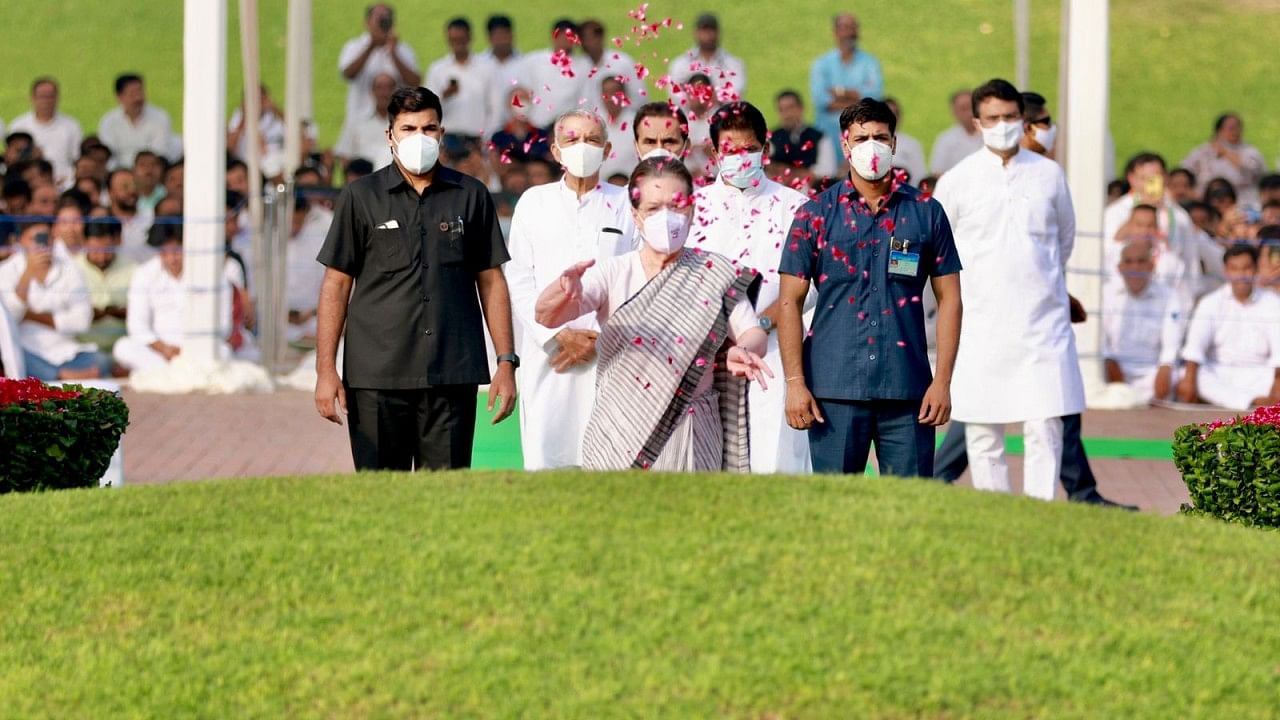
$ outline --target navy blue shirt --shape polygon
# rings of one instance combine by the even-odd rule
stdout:
[[[815,283],[819,297],[810,334],[804,341],[804,375],[814,397],[841,400],[916,400],[922,398],[932,380],[921,298],[927,278],[960,272],[961,268],[949,223],[941,204],[904,183],[898,183],[875,215],[848,179],[831,187],[797,210],[778,271]],[[914,276],[890,273],[891,247],[905,248],[905,252],[920,256]]]

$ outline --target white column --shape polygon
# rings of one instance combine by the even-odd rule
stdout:
[[[1013,0],[1014,10],[1014,21],[1016,56],[1016,66],[1015,83],[1019,91],[1025,92],[1030,89],[1030,0]]]
[[[285,156],[284,164],[286,179],[290,178],[300,164],[302,128],[302,121],[312,119],[312,79],[311,0],[289,0],[287,24],[286,87],[285,121],[286,131]]]
[[[218,359],[225,329],[219,327],[219,308],[229,290],[224,275],[225,156],[227,0],[184,0],[184,88],[183,125],[186,178],[184,190],[184,283],[187,295],[186,331],[182,356],[197,363],[211,363]]]
[[[1089,310],[1089,321],[1075,326],[1077,345],[1086,388],[1102,382],[1100,305],[1102,294],[1102,235],[1105,198],[1105,145],[1109,98],[1109,45],[1108,0],[1066,0],[1070,5],[1066,35],[1067,43],[1065,123],[1067,176],[1075,208],[1077,234],[1075,247],[1068,269],[1068,289]]]

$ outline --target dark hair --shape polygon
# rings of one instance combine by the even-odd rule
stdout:
[[[1214,218],[1221,219],[1221,213],[1215,208],[1202,200],[1191,200],[1182,204],[1182,208],[1189,214],[1197,210],[1201,210],[1209,213]]]
[[[247,174],[248,170],[247,163],[238,158],[232,157],[227,159],[225,170],[227,173],[235,169],[243,169]]]
[[[1227,112],[1217,117],[1214,124],[1214,130],[1215,134],[1220,131],[1228,119],[1236,119],[1243,127],[1243,122],[1240,116],[1234,112]]]
[[[32,196],[32,190],[29,184],[20,177],[13,177],[6,180],[3,185],[3,189],[0,192],[0,196],[7,199],[9,198],[22,197],[29,202]]]
[[[133,174],[132,170],[128,168],[117,168],[110,171],[107,176],[105,185],[108,190],[110,188],[113,180],[117,175],[124,173]]]
[[[490,16],[486,23],[486,33],[491,33],[498,29],[502,29],[513,30],[513,23],[510,17],[504,14],[496,14]]]
[[[881,101],[870,98],[863,98],[855,104],[844,109],[840,114],[839,121],[842,134],[853,124],[862,124],[870,122],[879,122],[887,124],[891,135],[896,134],[897,118],[888,105]]]
[[[59,210],[63,207],[74,207],[79,210],[82,215],[87,215],[91,210],[93,206],[93,201],[88,195],[74,187],[72,187],[62,193],[59,199]]]
[[[1133,174],[1136,170],[1138,166],[1154,163],[1158,163],[1163,171],[1168,169],[1163,157],[1156,153],[1149,151],[1142,151],[1131,157],[1125,166],[1125,176]]]
[[[804,103],[803,99],[797,90],[789,89],[784,89],[777,94],[775,98],[775,103],[779,102],[785,98],[792,98],[803,107]]]
[[[371,4],[366,7],[365,16],[366,21],[370,17],[371,17],[375,9],[379,7],[383,7],[387,10],[388,14],[394,17],[394,10],[388,4],[379,2]]]
[[[1118,178],[1110,181],[1107,185],[1107,196],[1114,195],[1118,196],[1127,194],[1131,189],[1130,184],[1124,178]]]
[[[468,20],[464,17],[459,16],[449,20],[446,25],[446,30],[458,29],[465,30],[469,36],[471,33],[471,26]]]
[[[1259,253],[1258,249],[1252,245],[1244,243],[1236,243],[1227,248],[1223,255],[1224,264],[1234,257],[1243,256],[1249,256],[1256,266],[1259,259]]]
[[[585,20],[579,26],[580,33],[584,36],[588,34],[603,36],[605,29],[602,23],[598,20],[593,18]]]
[[[174,222],[157,222],[152,225],[148,231],[147,244],[153,247],[160,247],[168,242],[176,240],[181,243],[183,240],[183,224]]]
[[[1024,112],[1025,108],[1022,94],[1013,85],[1004,79],[994,78],[981,85],[973,90],[971,96],[972,111],[975,118],[979,118],[979,107],[982,102],[992,98],[1016,103],[1020,115]]]
[[[32,95],[41,84],[49,84],[53,86],[56,92],[58,89],[58,83],[52,76],[39,76],[32,82],[31,89]]]
[[[638,108],[632,121],[633,131],[633,139],[638,140],[640,122],[649,118],[670,118],[675,120],[682,136],[686,139],[688,138],[688,122],[687,117],[681,108],[667,102],[650,102]]]
[[[395,120],[400,114],[434,110],[437,114],[439,120],[443,122],[443,113],[440,99],[435,93],[424,87],[401,87],[393,93],[388,108],[389,126],[394,126]]]
[[[1257,236],[1259,240],[1280,240],[1280,225],[1273,224],[1264,226],[1258,229]]]
[[[179,159],[169,164],[164,170],[163,179],[167,179],[168,177],[173,171],[184,168],[184,158],[179,158]]]
[[[1140,203],[1133,206],[1131,214],[1140,211],[1148,211],[1158,215],[1158,209],[1153,205],[1144,203]]]
[[[242,206],[245,201],[245,197],[237,191],[231,190],[226,190],[225,197],[224,209],[229,210],[234,210],[238,211]]]
[[[1186,168],[1180,167],[1176,167],[1169,171],[1168,174],[1170,178],[1176,175],[1181,175],[1185,176],[1190,184],[1194,187],[1197,179],[1193,172]]]
[[[571,32],[576,36],[579,31],[578,25],[570,19],[566,18],[560,18],[552,23],[552,34],[557,36],[566,32]]]
[[[678,159],[663,157],[659,158],[651,158],[641,161],[633,170],[628,182],[628,191],[632,207],[639,207],[639,182],[647,177],[655,178],[673,176],[678,178],[685,183],[688,195],[692,195],[694,188],[693,177],[683,162]]]
[[[134,73],[126,73],[118,76],[115,80],[114,86],[116,96],[120,95],[129,84],[136,83],[143,84],[143,79],[141,75]]]
[[[731,130],[750,130],[762,145],[766,144],[768,132],[767,123],[763,115],[756,107],[745,101],[738,101],[723,104],[711,116],[709,126],[710,138],[719,153],[719,141],[721,132]]]
[[[5,140],[6,146],[13,143],[17,140],[24,140],[29,144],[34,144],[34,138],[30,133],[23,131],[14,131],[5,136]]]
[[[1280,199],[1273,199],[1269,200],[1262,205],[1262,209],[1264,210],[1272,208],[1280,208]]]
[[[1216,200],[1220,200],[1229,199],[1233,205],[1238,199],[1235,189],[1228,183],[1222,184],[1211,185],[1206,188],[1204,198],[1206,202],[1211,204]]]
[[[43,158],[35,158],[27,162],[29,167],[34,167],[42,174],[52,177],[54,170],[51,162]]]
[[[1038,93],[1032,92],[1022,92],[1023,106],[1022,116],[1024,121],[1029,122],[1033,120],[1044,111],[1047,105],[1047,101],[1043,96]]]
[[[705,84],[715,86],[710,76],[705,73],[698,72],[691,75],[683,85],[687,86],[695,84]]]
[[[113,216],[108,216],[99,218],[91,218],[86,221],[85,232],[86,238],[94,238],[98,237],[109,238],[117,238],[121,236],[122,232],[122,225],[119,219]]]
[[[952,92],[949,97],[949,103],[953,104],[956,99],[965,94],[972,94],[972,90],[968,89],[960,89]]]
[[[1265,191],[1267,190],[1280,189],[1280,173],[1269,173],[1260,178],[1258,185],[1259,190]]]

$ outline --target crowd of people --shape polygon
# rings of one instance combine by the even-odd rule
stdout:
[[[784,89],[774,97],[773,124],[744,98],[748,65],[722,47],[718,18],[704,13],[693,24],[694,45],[663,68],[649,68],[624,51],[669,27],[633,14],[626,38],[612,38],[600,19],[551,22],[542,51],[520,52],[511,18],[494,14],[484,25],[488,48],[475,52],[471,22],[459,16],[442,24],[448,52],[425,67],[397,31],[392,7],[375,3],[364,12],[364,32],[343,45],[336,67],[347,87],[344,121],[334,148],[318,148],[313,124],[305,124],[294,182],[299,192],[287,250],[289,340],[308,347],[319,341],[329,242],[344,219],[337,189],[406,168],[406,152],[429,171],[437,163],[478,181],[492,204],[521,358],[521,418],[526,464],[532,469],[584,464],[582,437],[597,412],[596,383],[636,368],[605,353],[606,318],[630,313],[624,302],[666,267],[684,267],[678,247],[656,254],[648,240],[687,219],[688,245],[759,273],[749,303],[733,302],[723,323],[705,318],[741,352],[728,361],[746,378],[742,406],[752,408],[749,467],[759,472],[859,468],[868,441],[885,442],[899,425],[913,432],[879,449],[886,470],[931,475],[935,469],[906,459],[927,441],[919,427],[946,417],[933,384],[907,380],[931,363],[947,378],[954,362],[957,419],[935,471],[944,476],[973,458],[975,480],[990,488],[1007,487],[999,428],[1022,421],[1039,494],[1086,459],[1078,445],[1083,396],[1064,297],[1075,217],[1054,155],[1057,126],[1044,96],[995,82],[947,98],[956,123],[938,136],[930,149],[902,130],[903,105],[887,94],[880,62],[862,47],[858,19],[845,13],[832,20],[834,47],[812,62],[807,90]],[[42,76],[31,84],[31,109],[4,127],[3,217],[0,221],[0,321],[17,330],[19,351],[0,354],[0,363],[50,381],[120,375],[165,364],[181,353],[185,311],[182,281],[183,147],[166,112],[147,101],[143,77],[123,73],[113,85],[117,103],[85,137],[78,121],[58,111],[58,81]],[[1175,166],[1150,151],[1132,157],[1109,188],[1104,231],[1103,355],[1107,381],[1126,384],[1140,400],[1205,402],[1236,409],[1280,399],[1280,177],[1245,139],[1243,118],[1228,112],[1215,120],[1210,138]],[[226,354],[254,358],[254,295],[245,199],[268,182],[284,182],[286,128],[266,87],[260,89],[261,178],[249,178],[243,104],[227,121]],[[881,379],[895,403],[930,404],[915,423],[905,406],[865,408],[866,392],[831,385],[806,354],[822,328],[848,335],[822,361],[838,364],[854,352],[874,367],[885,342],[923,352]],[[396,132],[396,98],[421,85],[439,101],[435,127],[410,136]],[[664,446],[711,467],[728,457],[690,436],[640,452],[657,467],[675,467]],[[802,263],[784,250],[833,232],[834,223],[884,235],[820,241]],[[815,427],[832,421],[879,424],[883,434],[854,437]],[[684,411],[711,408],[711,372],[700,374]],[[873,250],[865,265],[830,255],[848,241]],[[893,274],[878,284],[868,268],[891,259],[912,281]],[[875,352],[847,345],[855,333],[840,322],[878,328],[862,338]],[[623,447],[585,433],[598,458]],[[1022,285],[1006,282],[1019,261],[1034,269]],[[564,285],[566,296],[544,309],[546,290]],[[857,309],[852,321],[823,312],[839,306]],[[992,382],[1025,388],[991,398]],[[869,197],[883,205],[859,225]],[[1017,324],[1008,315],[1009,306],[1030,306]],[[941,218],[917,212],[916,205],[940,208]],[[963,290],[949,286],[963,263]],[[676,353],[643,364],[678,363]],[[768,375],[784,381],[767,392]]]

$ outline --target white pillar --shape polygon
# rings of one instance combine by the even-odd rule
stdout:
[[[219,327],[219,308],[229,290],[224,274],[225,157],[227,0],[184,0],[184,86],[183,123],[186,180],[184,190],[184,283],[187,295],[186,328],[182,356],[198,363],[211,363],[217,360],[224,342],[223,329]]]
[[[1030,89],[1030,0],[1013,0],[1014,10],[1014,17],[1016,66],[1015,83],[1019,91],[1025,92]]]
[[[1069,26],[1065,35],[1068,41],[1065,116],[1067,176],[1076,212],[1076,244],[1068,269],[1068,289],[1089,311],[1089,321],[1075,326],[1077,345],[1086,388],[1102,382],[1100,305],[1102,296],[1102,237],[1106,182],[1105,171],[1105,153],[1109,90],[1109,45],[1108,0],[1064,0],[1070,3]]]
[[[285,122],[286,129],[285,158],[284,164],[286,179],[291,178],[300,163],[301,158],[302,120],[312,120],[312,79],[311,0],[289,0],[287,24],[286,87]]]

